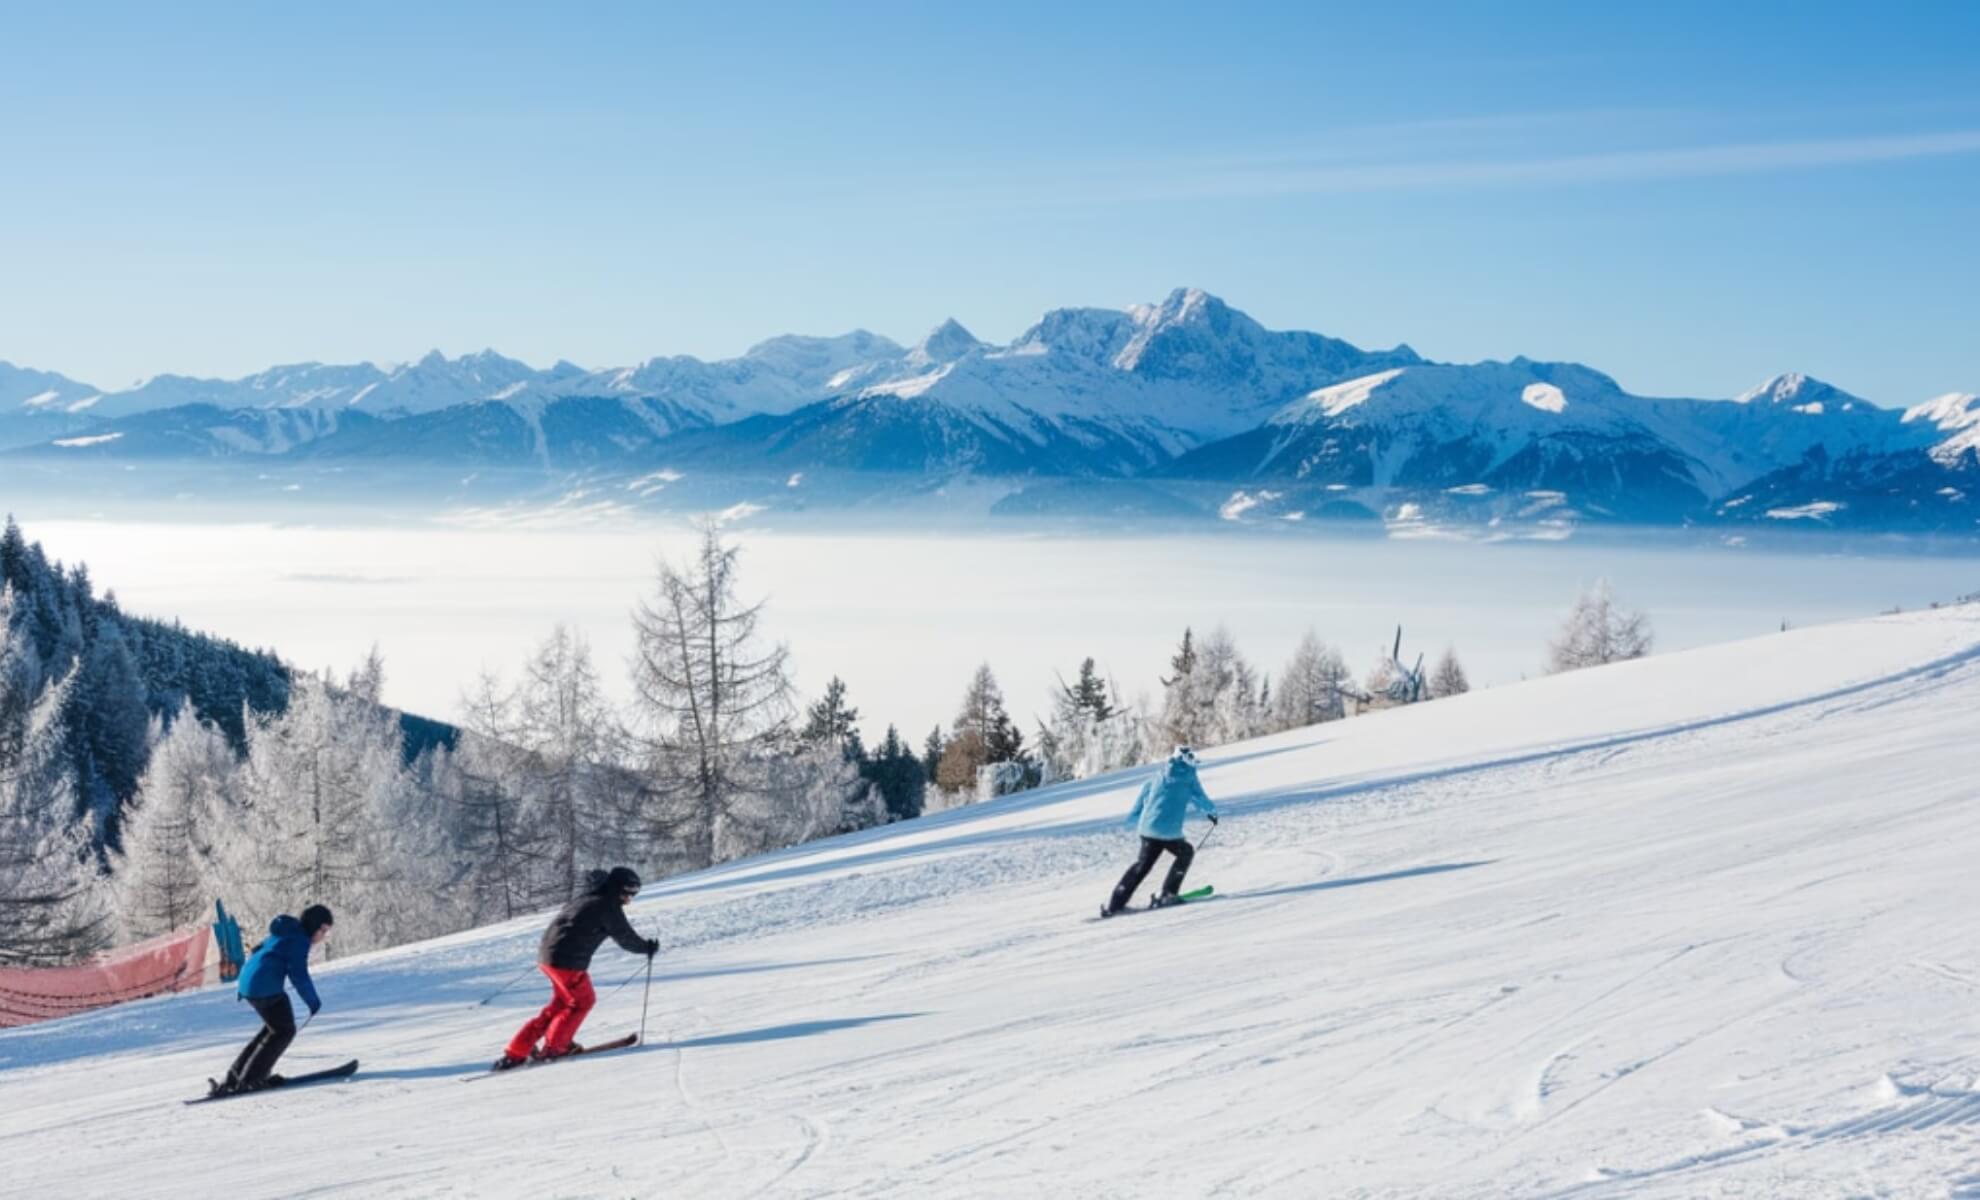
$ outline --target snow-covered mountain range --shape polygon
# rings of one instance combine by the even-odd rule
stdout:
[[[1728,400],[1642,398],[1586,365],[1532,361],[1432,364],[1406,346],[1371,352],[1317,333],[1272,331],[1202,290],[1179,289],[1157,305],[1053,310],[1007,345],[987,344],[950,319],[911,348],[862,330],[836,337],[777,336],[734,359],[710,362],[680,355],[602,371],[561,362],[544,371],[490,351],[394,366],[298,364],[231,381],[162,376],[117,393],[0,363],[0,449],[40,456],[117,459],[261,456],[302,461],[370,461],[537,468],[553,472],[670,470],[780,480],[796,472],[869,477],[911,495],[961,475],[1011,481],[1003,511],[1200,511],[1250,521],[1348,515],[1479,521],[1814,521],[1835,525],[1975,530],[1980,397],[1956,392],[1905,410],[1883,408],[1804,375],[1786,374]]]

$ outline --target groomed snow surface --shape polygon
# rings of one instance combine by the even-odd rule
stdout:
[[[294,1072],[361,1057],[354,1081],[187,1109],[254,1027],[250,1013],[222,992],[170,998],[0,1035],[0,1134],[7,1194],[27,1196],[1599,1196],[1980,1196],[1980,796],[1980,611],[1971,606],[1809,629],[1508,687],[1211,751],[1202,776],[1228,815],[1192,874],[1220,898],[1178,910],[1089,922],[1133,846],[1118,822],[1143,774],[1129,771],[649,886],[633,916],[663,941],[644,1048],[466,1084],[548,991],[536,979],[478,1005],[530,961],[541,917],[318,969],[325,1008],[284,1062]],[[638,1028],[636,961],[607,946],[595,966],[603,998],[586,1031],[599,1039]]]

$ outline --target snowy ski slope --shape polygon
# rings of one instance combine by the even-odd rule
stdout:
[[[1229,814],[1191,878],[1218,886],[1218,900],[1120,922],[1089,921],[1132,848],[1118,821],[1142,775],[1130,771],[649,886],[633,918],[663,940],[646,1047],[466,1085],[545,993],[534,979],[483,1008],[476,1003],[530,961],[540,917],[319,969],[326,1009],[289,1054],[292,1070],[363,1058],[356,1080],[218,1105],[183,1107],[251,1032],[252,1017],[223,993],[176,997],[0,1035],[0,1193],[9,1196],[1069,1196],[1980,1196],[1980,720],[1980,609],[1971,606],[1816,628],[1523,684],[1210,751],[1203,780]],[[586,1031],[601,1038],[638,1027],[640,983],[605,996]],[[637,965],[607,946],[594,972],[604,993]]]

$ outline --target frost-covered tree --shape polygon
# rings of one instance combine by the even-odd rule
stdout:
[[[1429,693],[1432,698],[1443,698],[1468,692],[1470,688],[1468,677],[1453,648],[1447,647],[1437,663],[1428,684]]]
[[[1280,676],[1278,689],[1271,702],[1272,724],[1276,729],[1292,729],[1345,717],[1344,690],[1350,687],[1350,673],[1340,653],[1321,641],[1310,629],[1303,636]]]
[[[1166,741],[1175,745],[1207,744],[1209,700],[1203,683],[1198,676],[1198,660],[1192,630],[1186,627],[1180,646],[1169,662],[1169,674],[1161,679],[1163,690],[1162,732]]]
[[[106,946],[111,932],[103,886],[96,872],[88,820],[76,821],[72,758],[67,752],[61,715],[69,702],[73,673],[44,685],[41,667],[10,586],[0,586],[0,963],[12,965],[53,965],[75,960]]]
[[[1549,648],[1548,671],[1556,673],[1641,657],[1649,653],[1652,645],[1652,633],[1647,615],[1618,603],[1607,579],[1601,579],[1578,598]]]
[[[549,891],[537,900],[559,902],[578,893],[587,869],[608,858],[617,858],[635,835],[636,814],[623,807],[607,783],[607,769],[617,745],[616,720],[605,697],[585,640],[560,625],[528,660],[513,700],[514,723],[505,736],[524,755],[523,782],[539,835]]]
[[[239,817],[236,781],[240,767],[223,733],[199,720],[188,700],[158,739],[123,821],[122,851],[112,855],[117,914],[125,940],[140,940],[201,921],[224,889],[226,878],[215,852],[215,843],[229,837]]]
[[[1235,640],[1226,628],[1218,627],[1200,646],[1194,675],[1198,702],[1204,709],[1204,744],[1225,744],[1253,737],[1265,731],[1266,721],[1261,702],[1261,683],[1255,670],[1238,649]]]
[[[1268,730],[1269,722],[1263,704],[1263,684],[1254,668],[1242,655],[1229,631],[1221,626],[1199,642],[1188,629],[1177,653],[1171,659],[1170,674],[1162,680],[1164,688],[1161,730],[1170,744],[1216,745],[1251,737]]]
[[[1077,682],[1069,685],[1061,678],[1053,699],[1052,717],[1041,727],[1037,741],[1039,756],[1044,761],[1047,781],[1080,777],[1087,755],[1088,740],[1096,723],[1095,706],[1110,714],[1112,705],[1100,680],[1093,658],[1083,659]]]
[[[463,728],[451,752],[442,746],[428,764],[432,783],[451,813],[447,820],[466,871],[464,883],[478,921],[505,920],[549,903],[545,864],[557,857],[545,845],[548,835],[532,809],[527,754],[510,740],[515,730],[514,699],[496,675],[484,673],[473,690],[462,697]]]
[[[248,758],[241,776],[242,828],[222,849],[239,910],[256,922],[313,901],[329,904],[337,913],[339,949],[354,950],[385,946],[458,928],[466,916],[449,902],[458,871],[435,798],[419,787],[405,765],[397,715],[381,705],[382,668],[375,655],[339,687],[321,676],[301,675],[294,680],[286,712],[257,719],[250,728]]]
[[[717,862],[725,847],[748,839],[721,836],[726,814],[733,809],[740,823],[757,824],[753,815],[781,801],[800,803],[798,797],[765,795],[764,789],[780,789],[789,781],[764,763],[784,751],[793,705],[785,647],[760,644],[761,604],[744,604],[738,596],[738,549],[723,542],[714,526],[708,526],[691,560],[683,566],[663,563],[655,594],[635,612],[636,650],[633,665],[637,709],[644,728],[650,786],[657,826],[679,840],[692,866]]]
[[[762,783],[725,808],[718,831],[720,859],[725,860],[799,844],[813,839],[885,823],[886,811],[877,789],[860,774],[859,765],[832,745],[794,742],[783,753],[761,757],[752,765],[763,774]]]

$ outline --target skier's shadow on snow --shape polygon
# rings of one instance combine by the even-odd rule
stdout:
[[[1329,878],[1309,883],[1270,889],[1222,893],[1216,898],[1232,901],[1290,895],[1351,887],[1456,871],[1492,865],[1500,860],[1480,860],[1429,865],[1376,874],[1337,879]]]
[[[928,1014],[920,1012],[905,1012],[859,1017],[798,1022],[675,1041],[651,1042],[640,1048],[642,1052],[670,1051],[801,1038],[874,1024],[916,1018]]]
[[[928,1014],[920,1012],[905,1012],[859,1017],[799,1022],[677,1041],[652,1041],[631,1049],[598,1056],[598,1060],[629,1058],[640,1054],[801,1038],[874,1024],[916,1018]],[[413,1080],[446,1077],[477,1077],[486,1073],[486,1063],[470,1062],[420,1067],[361,1070],[358,1078],[366,1080]],[[560,1071],[587,1065],[597,1060],[581,1056],[567,1064],[559,1064]]]

